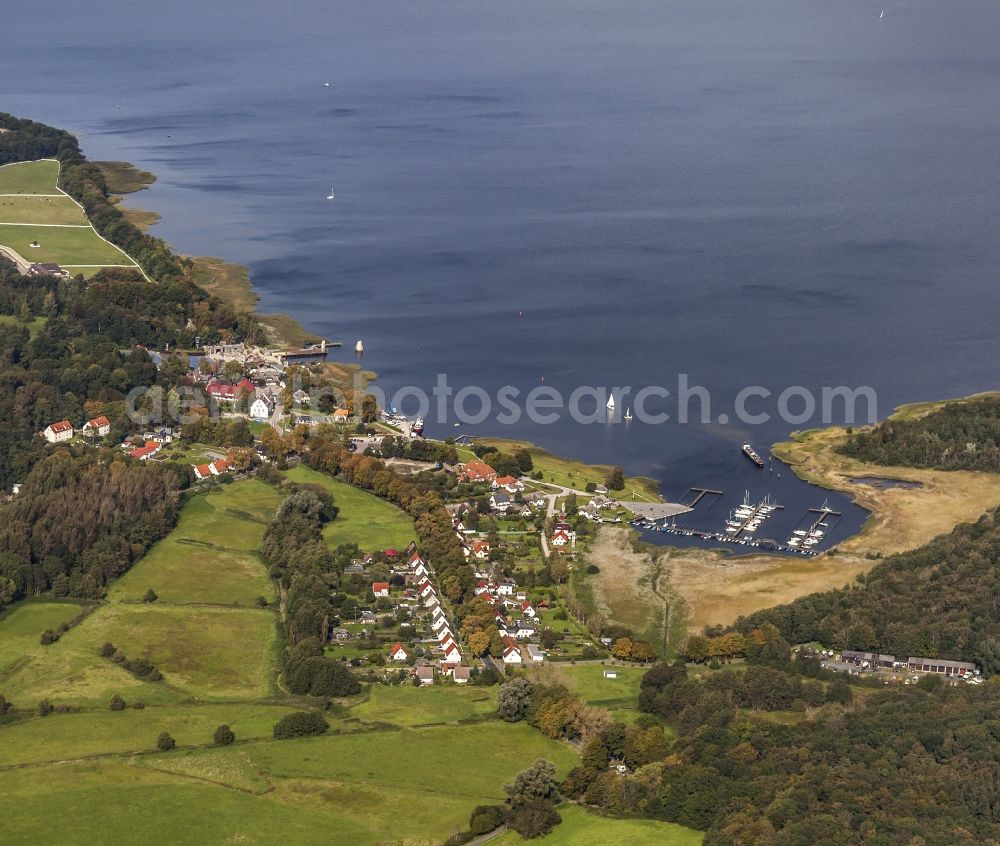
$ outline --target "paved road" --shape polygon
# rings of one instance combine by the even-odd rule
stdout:
[[[276,403],[274,410],[269,420],[270,426],[279,434],[283,433],[281,426],[281,417],[284,411],[284,406],[280,403]]]

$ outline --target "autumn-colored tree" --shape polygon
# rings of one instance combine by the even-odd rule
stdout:
[[[630,660],[632,655],[633,643],[631,639],[626,637],[622,637],[613,642],[611,650],[612,655],[620,660]]]
[[[555,554],[550,558],[549,568],[552,579],[558,584],[564,583],[567,579],[569,570],[568,565],[564,557],[560,554]]]
[[[709,656],[709,643],[707,638],[696,635],[691,635],[688,639],[685,649],[685,657],[690,661],[698,663],[705,661]]]
[[[485,653],[490,647],[490,634],[485,631],[476,631],[466,639],[466,645],[470,653],[475,657],[479,657]]]

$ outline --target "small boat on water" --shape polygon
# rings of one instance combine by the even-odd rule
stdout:
[[[333,187],[331,187],[331,191],[329,195],[325,198],[328,200],[333,200],[335,197],[335,195]]]
[[[606,406],[609,411],[613,411],[615,407],[615,402],[614,397],[615,396],[611,395],[608,400]]]
[[[623,418],[626,421],[630,421],[634,418],[633,417],[631,413],[630,407],[628,407]]]
[[[764,467],[764,460],[759,456],[749,443],[744,443],[741,448],[743,453],[755,464],[759,467]]]

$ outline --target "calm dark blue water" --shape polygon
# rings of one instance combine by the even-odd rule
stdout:
[[[143,5],[97,0],[88,4],[6,0],[2,16],[0,108],[74,130],[93,158],[125,158],[158,174],[159,182],[134,202],[162,213],[157,232],[181,250],[249,264],[265,311],[286,311],[329,338],[366,341],[365,365],[379,372],[382,386],[431,385],[439,372],[456,385],[575,388],[578,384],[676,387],[679,372],[711,391],[714,422],[743,387],[871,385],[882,417],[896,404],[996,387],[1000,249],[1000,109],[1000,6],[990,0],[911,1],[879,18],[880,0],[716,0],[636,0],[632,2],[303,2],[288,10],[259,0]],[[749,489],[758,498],[769,492],[793,512],[822,503],[825,493],[751,466],[737,448],[747,438],[762,450],[796,426],[774,419],[762,425],[484,425],[462,429],[527,438],[555,450],[657,476],[669,496],[695,485],[726,490],[721,515]],[[846,514],[840,533],[856,528],[863,514],[832,496]]]

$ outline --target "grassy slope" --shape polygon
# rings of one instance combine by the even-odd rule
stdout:
[[[0,197],[0,223],[37,223],[80,225],[86,225],[87,221],[83,211],[68,197]]]
[[[37,226],[12,226],[0,223],[0,243],[13,249],[29,262],[54,262],[63,265],[97,265],[132,264],[131,260],[117,248],[105,242],[90,228],[52,228]],[[29,245],[36,241],[40,246],[34,249]]]
[[[60,194],[56,186],[59,169],[58,163],[52,160],[21,162],[0,166],[0,194],[12,193]]]
[[[198,602],[248,605],[260,595],[272,601],[276,592],[256,552],[268,524],[283,497],[271,486],[255,481],[223,486],[205,495],[195,497],[185,507],[177,527],[168,537],[156,544],[146,557],[110,589],[108,597],[114,601],[139,600],[149,588],[153,588],[163,602]]]
[[[542,471],[544,481],[583,490],[587,482],[603,484],[609,468],[607,465],[590,465],[577,460],[555,456],[530,443],[496,438],[477,438],[476,443],[491,445],[508,452],[516,448],[525,448],[532,457],[534,469]],[[615,496],[623,500],[632,498],[633,493],[637,500],[660,501],[659,484],[656,480],[644,477],[627,477],[625,491],[615,492]],[[472,456],[471,451],[463,451],[463,461]]]
[[[302,465],[298,465],[287,472],[286,477],[295,482],[321,485],[328,490],[341,510],[337,518],[326,527],[324,535],[331,547],[342,544],[357,543],[363,550],[379,550],[389,548],[402,549],[416,538],[412,519],[399,508],[369,493]]]
[[[542,846],[607,846],[611,844],[628,844],[632,846],[698,846],[702,841],[702,834],[677,825],[649,820],[623,820],[603,818],[580,807],[563,805],[558,809],[563,821],[548,836],[530,841],[526,841],[514,832],[509,832],[493,842],[497,846],[517,846],[529,842]]]

